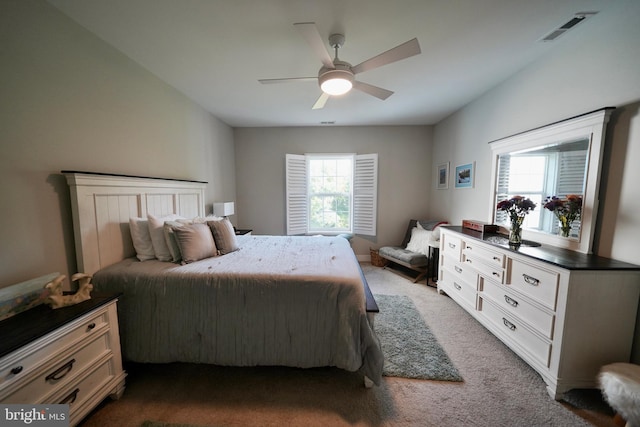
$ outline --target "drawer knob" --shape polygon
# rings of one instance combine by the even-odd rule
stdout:
[[[498,277],[500,277],[500,274],[497,272],[492,272],[492,275]]]
[[[533,277],[523,273],[523,277],[525,282],[533,286],[538,286],[539,282],[540,282],[539,279],[537,279]]]
[[[514,307],[517,307],[519,303],[515,300],[506,295],[504,295],[505,302]]]
[[[455,266],[455,268],[456,272],[461,273],[462,273],[463,270],[461,270],[463,269],[457,266]]]
[[[76,361],[75,359],[71,359],[71,360],[61,367],[47,376],[44,381],[48,381],[52,380],[56,381],[61,379],[65,376],[72,370],[73,366],[73,365]]]
[[[460,285],[455,282],[453,283],[454,287],[458,290],[461,290],[461,285]]]
[[[494,255],[493,260],[498,261],[502,260],[501,259],[500,257],[496,256],[495,257]]]
[[[10,372],[12,373],[10,374],[16,375],[23,371],[23,366],[19,366],[12,368]]]
[[[451,243],[449,243],[449,247],[452,249],[455,249],[456,245]]]
[[[472,247],[469,246],[465,247],[469,250],[472,250]]]
[[[93,322],[91,323],[87,326],[88,331],[89,330],[91,330],[95,328],[96,326],[95,322]]]
[[[59,404],[71,404],[75,402],[77,398],[77,396],[80,390],[78,389],[80,388],[77,388],[66,397],[61,401],[60,400]]]
[[[516,330],[516,326],[505,318],[503,318],[503,321],[504,325],[512,331],[514,331]]]

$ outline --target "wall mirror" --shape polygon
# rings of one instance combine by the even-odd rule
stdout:
[[[538,206],[526,216],[523,226],[523,239],[591,254],[597,214],[599,184],[606,126],[613,108],[604,108],[593,112],[491,142],[492,156],[492,174],[490,222],[507,229],[511,226],[505,211],[496,210],[496,206],[499,201],[518,195],[530,198]],[[554,196],[566,202],[568,196],[579,196],[582,200],[579,220],[571,222],[570,229],[562,233],[560,221],[553,211],[544,208],[545,200]]]

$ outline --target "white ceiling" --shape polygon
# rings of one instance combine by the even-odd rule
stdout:
[[[313,126],[333,120],[336,125],[419,125],[436,123],[557,46],[586,32],[597,31],[600,18],[615,5],[616,0],[48,0],[55,6],[79,23],[233,127],[280,126]],[[262,86],[257,79],[316,76],[321,64],[294,26],[295,22],[315,22],[324,40],[336,32],[345,34],[346,42],[338,56],[354,65],[415,37],[420,41],[422,54],[357,75],[357,79],[396,92],[385,102],[357,91],[329,100],[323,110],[310,109],[321,92],[316,82],[301,82]],[[576,12],[600,11],[550,44],[537,41],[573,17]]]

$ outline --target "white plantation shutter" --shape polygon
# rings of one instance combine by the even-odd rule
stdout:
[[[582,151],[571,151],[561,153],[559,161],[558,186],[556,191],[561,197],[565,197],[570,194],[575,194],[582,195],[584,187],[586,165],[587,159],[587,150]]]
[[[353,194],[353,231],[357,234],[372,236],[376,236],[377,206],[377,196],[378,154],[367,154],[365,155],[356,155],[355,160]]]
[[[496,199],[495,203],[504,200],[508,197],[509,193],[510,158],[510,155],[501,155],[499,158],[498,172],[496,187]],[[496,222],[505,222],[509,221],[508,214],[504,211],[497,210],[496,213]]]
[[[305,234],[307,231],[308,211],[307,188],[307,168],[306,157],[302,155],[286,154],[286,218],[287,235]]]
[[[377,198],[378,154],[368,154],[366,155],[355,155],[354,160],[353,193],[352,217],[353,221],[353,232],[357,234],[376,236],[377,220]],[[287,235],[306,234],[308,230],[308,218],[309,212],[307,163],[305,155],[286,154],[286,211]]]

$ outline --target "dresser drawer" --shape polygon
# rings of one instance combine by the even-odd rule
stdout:
[[[476,258],[472,256],[463,255],[464,263],[467,267],[471,267],[476,270],[483,275],[499,283],[503,283],[505,276],[505,270],[497,266],[489,265]]]
[[[480,289],[483,295],[490,299],[505,311],[525,321],[531,326],[549,339],[553,339],[554,315],[535,306],[499,285],[495,284],[488,280],[481,279]]]
[[[443,269],[441,272],[441,276],[440,280],[445,285],[444,289],[448,295],[459,303],[464,305],[472,309],[476,309],[476,301],[477,289],[474,281],[474,285],[468,283],[458,277],[453,275],[449,270]]]
[[[555,310],[559,283],[559,274],[555,272],[547,270],[538,266],[518,260],[511,259],[511,271],[510,278],[507,282],[507,284],[553,310]]]
[[[79,319],[41,339],[33,342],[8,356],[0,365],[0,397],[4,394],[3,390],[27,379],[56,355],[63,353],[73,346],[92,335],[96,335],[109,326],[108,314],[106,309],[82,319]]]
[[[454,259],[460,261],[462,252],[462,240],[448,233],[444,232],[441,235],[441,253]]]
[[[492,323],[501,336],[505,336],[509,341],[522,348],[547,368],[549,365],[551,346],[550,342],[537,335],[526,327],[521,320],[514,316],[506,313],[501,310],[487,298],[479,297],[479,309],[482,313],[484,317]]]
[[[99,359],[110,353],[108,328],[104,328],[101,335],[97,335],[90,340],[83,342],[70,354],[63,354],[59,357],[41,366],[36,375],[31,375],[28,379],[15,383],[17,389],[7,390],[8,394],[2,401],[6,403],[44,402],[48,396],[64,388]]]
[[[475,286],[477,283],[477,273],[474,269],[463,263],[457,261],[449,257],[444,256],[446,257],[442,257],[442,267],[450,272],[450,277],[454,277],[460,280],[466,281],[470,284]]]
[[[505,267],[507,258],[505,254],[486,247],[474,241],[464,241],[463,256],[473,258],[495,268],[502,269]]]

